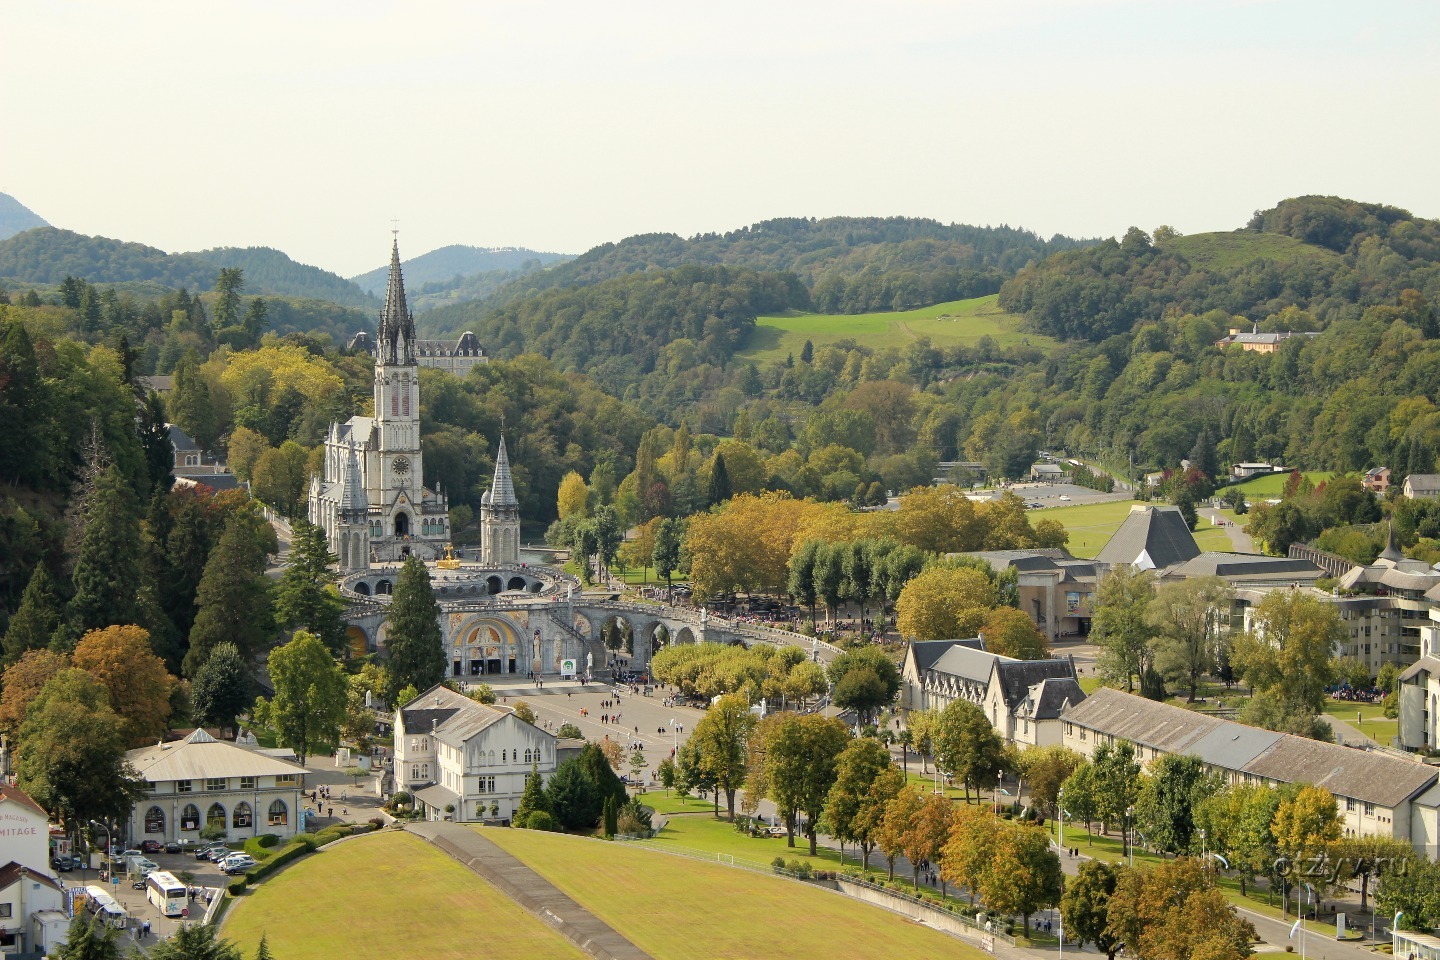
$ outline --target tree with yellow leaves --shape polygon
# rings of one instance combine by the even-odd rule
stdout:
[[[165,668],[164,661],[152,652],[148,630],[132,625],[117,625],[85,633],[72,655],[72,665],[90,674],[108,692],[111,706],[123,721],[122,735],[127,743],[136,746],[157,740],[166,730],[171,712],[170,696],[178,681]]]
[[[978,570],[936,567],[921,573],[909,581],[901,592],[896,604],[897,626],[902,636],[916,640],[933,640],[975,636],[999,601],[993,582]]]
[[[588,515],[588,505],[589,489],[583,477],[577,472],[572,470],[563,477],[559,486],[557,498],[558,515],[561,520],[584,520]]]

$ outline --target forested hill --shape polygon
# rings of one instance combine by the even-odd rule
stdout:
[[[1001,288],[1000,306],[1025,316],[1033,331],[1067,339],[1099,341],[1172,313],[1204,313],[1217,309],[1261,324],[1261,331],[1283,329],[1285,321],[1273,318],[1289,306],[1307,311],[1320,329],[1338,317],[1346,307],[1396,303],[1403,289],[1418,289],[1431,303],[1440,298],[1440,222],[1418,218],[1401,209],[1331,197],[1309,196],[1286,200],[1270,210],[1259,211],[1242,231],[1184,237],[1160,227],[1153,237],[1133,227],[1121,241],[1109,240],[1092,247],[1064,252],[1024,268]]]
[[[523,248],[485,248],[462,245],[449,245],[406,260],[404,266],[407,289],[418,288],[434,283],[442,283],[453,286],[458,279],[470,277],[476,274],[520,270],[531,264],[542,266],[561,260],[569,259],[569,255],[536,251]],[[382,295],[387,282],[388,268],[388,264],[350,279],[354,284],[375,295]]]
[[[281,251],[267,247],[234,248],[229,247],[200,251],[190,255],[211,263],[215,267],[237,267],[243,269],[247,287],[253,292],[263,292],[328,301],[345,306],[378,312],[382,302],[370,292],[332,272],[297,262]]]
[[[1028,262],[1089,243],[1058,236],[1047,241],[1024,229],[943,224],[930,219],[837,217],[824,219],[793,218],[769,220],[723,234],[705,234],[686,239],[673,234],[647,234],[599,246],[573,260],[508,281],[484,300],[440,308],[428,314],[424,323],[429,330],[450,333],[477,328],[481,319],[505,304],[551,289],[596,283],[644,270],[662,270],[687,265],[722,265],[759,271],[795,273],[809,290],[816,311],[847,313],[911,308],[996,292],[1004,280]]]
[[[46,221],[8,194],[0,193],[0,240],[6,239],[20,232],[38,227],[49,226]]]
[[[27,230],[0,242],[0,276],[12,290],[27,284],[53,286],[71,277],[99,285],[149,282],[165,288],[204,291],[214,288],[220,267],[238,267],[244,270],[246,293],[321,300],[378,313],[379,301],[331,272],[297,263],[281,252],[267,248],[224,248],[193,253],[170,254],[148,245],[86,235],[50,227]]]

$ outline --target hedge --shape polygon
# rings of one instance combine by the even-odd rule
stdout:
[[[247,885],[257,883],[284,866],[324,845],[353,834],[368,832],[374,828],[368,824],[329,827],[317,834],[299,834],[293,837],[288,844],[275,853],[266,852],[266,857],[242,876],[231,881],[227,887],[230,893],[237,896],[245,891]]]
[[[276,851],[273,849],[278,841],[278,837],[273,834],[262,834],[262,835],[244,840],[243,850],[258,862],[262,862],[273,856]]]

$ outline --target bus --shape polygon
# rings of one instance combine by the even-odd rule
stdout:
[[[163,871],[155,871],[150,873],[146,879],[147,900],[160,911],[163,916],[180,916],[187,906],[187,888],[170,873]]]
[[[84,888],[86,906],[92,915],[100,916],[108,924],[123,930],[127,924],[127,917],[122,907],[101,886],[89,885]]]

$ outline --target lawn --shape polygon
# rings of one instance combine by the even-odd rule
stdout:
[[[876,907],[872,907],[822,889],[768,875],[676,857],[631,845],[531,831],[490,829],[484,835],[514,855],[658,960],[688,960],[695,957],[743,957],[759,960],[805,960],[822,954],[831,960],[862,960],[882,956],[979,958],[984,954],[943,934]]]
[[[1284,263],[1311,260],[1322,262],[1339,260],[1341,255],[1327,249],[1284,235],[1242,230],[1231,232],[1205,233],[1179,237],[1163,242],[1160,246],[1163,251],[1179,253],[1198,269],[1230,269],[1263,259]]]
[[[1248,499],[1265,498],[1280,498],[1291,474],[1282,472],[1255,477],[1242,483],[1222,488],[1216,492],[1218,496],[1237,491],[1243,492]],[[1313,483],[1317,484],[1332,477],[1334,473],[1327,471],[1306,471],[1302,474]]]
[[[736,356],[743,360],[766,361],[800,356],[805,341],[809,340],[817,347],[843,339],[852,339],[859,345],[876,348],[904,345],[924,336],[936,347],[960,344],[974,344],[983,336],[989,336],[1002,347],[1026,343],[1047,350],[1056,345],[1052,338],[1020,331],[1018,316],[1003,311],[998,307],[996,294],[985,297],[943,303],[910,311],[844,315],[830,315],[794,312],[779,316],[759,317],[744,347]]]
[[[1031,513],[1032,524],[1041,519],[1053,519],[1064,525],[1070,536],[1067,546],[1072,555],[1082,558],[1092,558],[1102,549],[1137,503],[1130,500],[1123,500],[1040,509]],[[1202,551],[1233,552],[1233,547],[1225,528],[1213,525],[1202,518],[1194,535],[1197,544]],[[1237,519],[1232,512],[1221,511],[1227,518],[1243,525],[1244,518]],[[1166,505],[1157,501],[1156,506]]]
[[[1358,703],[1327,698],[1323,709],[1324,713],[1347,723],[1378,743],[1383,746],[1389,746],[1392,740],[1398,733],[1398,719],[1389,719],[1384,716],[1382,703]]]
[[[223,923],[222,934],[236,943],[245,957],[252,956],[263,933],[274,956],[290,960],[329,960],[337,956],[380,960],[400,955],[437,960],[469,960],[477,955],[477,944],[484,944],[484,954],[517,960],[584,959],[584,952],[557,934],[468,869],[420,838],[395,831],[344,842],[307,858],[263,882],[236,902]]]

